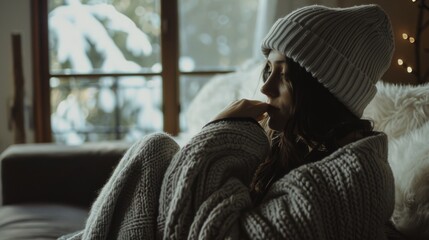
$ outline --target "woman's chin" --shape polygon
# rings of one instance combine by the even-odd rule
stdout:
[[[282,109],[275,107],[271,107],[273,108],[269,108],[267,112],[268,116],[268,120],[267,124],[270,129],[277,131],[283,131],[285,127],[289,115],[284,113],[285,112],[280,110]],[[289,109],[285,109],[285,111],[287,110]]]

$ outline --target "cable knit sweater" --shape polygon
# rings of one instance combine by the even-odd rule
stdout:
[[[256,167],[267,155],[269,148],[269,142],[262,128],[256,123],[249,121],[218,121],[208,125],[187,144],[181,149],[167,134],[154,134],[131,147],[120,163],[94,203],[85,227],[82,231],[63,237],[63,239],[277,239],[318,239],[385,239],[383,228],[393,211],[394,199],[393,177],[387,161],[387,137],[381,133],[347,145],[320,161],[302,166],[292,171],[273,184],[261,204],[253,205],[249,192],[249,185]]]

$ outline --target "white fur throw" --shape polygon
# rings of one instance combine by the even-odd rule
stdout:
[[[395,207],[392,219],[397,229],[402,232],[414,238],[429,239],[429,127],[429,84],[416,86],[406,85],[398,85],[380,82],[377,84],[378,92],[373,100],[364,112],[364,117],[374,120],[374,126],[376,130],[385,132],[389,138],[389,160],[395,179]]]
[[[417,128],[420,127],[429,120],[429,84],[417,86],[407,85],[400,85],[385,83],[380,80],[377,84],[378,92],[365,110],[364,113],[364,118],[368,118],[373,120],[375,129],[383,131],[391,138],[396,138]]]
[[[429,239],[429,138],[429,121],[422,126],[396,139],[390,139],[388,156],[395,180],[395,207],[392,219],[397,229],[406,234],[415,238]]]

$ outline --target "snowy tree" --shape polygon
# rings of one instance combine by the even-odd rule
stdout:
[[[89,1],[85,4],[78,0],[68,0],[55,6],[49,13],[49,24],[51,55],[51,71],[63,73],[135,73],[146,71],[148,60],[151,68],[156,68],[160,65],[153,56],[154,53],[150,37],[144,32],[126,15],[120,12],[112,5],[105,2],[99,2]],[[161,82],[160,78],[147,79],[143,77],[101,77],[97,79],[84,78],[76,79],[51,79],[51,85],[53,93],[54,110],[51,117],[53,132],[68,132],[68,134],[57,135],[57,141],[69,143],[81,143],[88,140],[101,140],[99,139],[88,139],[88,134],[79,134],[83,131],[91,132],[104,126],[108,130],[123,124],[138,125],[133,129],[125,132],[124,138],[133,139],[145,133],[162,129],[161,94]],[[152,12],[151,19],[159,29],[159,16]]]

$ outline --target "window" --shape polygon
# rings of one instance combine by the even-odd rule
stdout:
[[[232,72],[239,65],[252,56],[252,52],[258,0],[180,0],[176,1],[166,0],[38,0],[33,2],[34,16],[35,54],[35,93],[36,141],[51,141],[73,144],[91,141],[122,139],[133,141],[149,133],[163,130],[174,135],[187,130],[186,119],[184,115],[190,102],[209,79],[215,74]]]

